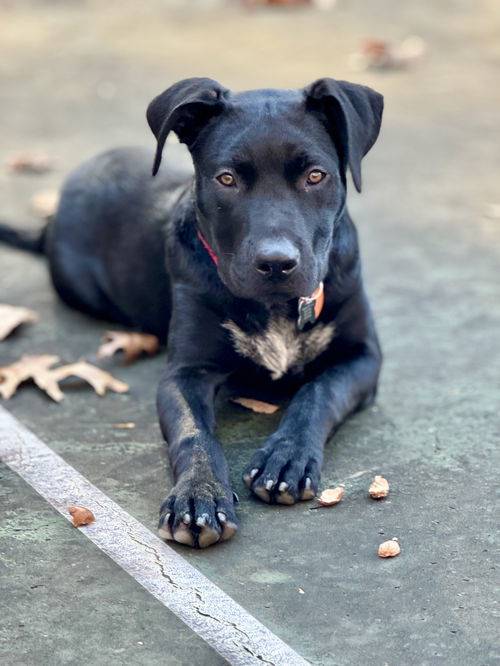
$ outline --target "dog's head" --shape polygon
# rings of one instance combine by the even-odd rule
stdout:
[[[311,295],[326,274],[334,227],[342,215],[346,196],[346,171],[349,167],[357,191],[361,191],[361,160],[373,145],[379,133],[383,106],[383,97],[369,88],[333,79],[321,79],[301,90],[261,90],[233,93],[211,79],[193,78],[176,83],[152,101],[147,112],[148,122],[158,142],[153,174],[158,171],[165,142],[171,130],[189,147],[194,162],[196,190],[195,201],[199,229],[217,256],[220,277],[234,295],[270,303]]]

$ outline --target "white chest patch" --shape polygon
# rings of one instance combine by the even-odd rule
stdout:
[[[221,325],[230,332],[235,349],[241,355],[268,369],[273,380],[281,378],[287,371],[295,366],[304,365],[318,356],[327,349],[335,333],[335,327],[333,323],[324,324],[320,322],[316,324],[308,331],[299,331],[294,321],[282,316],[273,316],[270,320],[265,331],[257,334],[246,333],[231,320],[225,322]]]

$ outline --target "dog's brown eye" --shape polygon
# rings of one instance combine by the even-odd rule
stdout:
[[[322,181],[325,178],[326,174],[318,169],[313,169],[308,175],[307,180],[307,184],[310,185],[315,185]]]
[[[215,178],[219,181],[218,182],[227,187],[231,187],[235,185],[235,180],[233,176],[228,172],[224,172]]]

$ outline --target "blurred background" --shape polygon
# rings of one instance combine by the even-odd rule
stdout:
[[[279,416],[264,419],[222,405],[219,424],[240,502],[241,533],[234,541],[203,553],[181,552],[309,660],[321,664],[494,664],[491,540],[494,530],[492,490],[497,483],[498,428],[500,297],[500,3],[496,0],[320,0],[307,2],[215,0],[0,0],[0,217],[18,226],[38,226],[66,174],[85,158],[116,145],[155,145],[144,117],[149,100],[182,77],[209,76],[232,88],[302,86],[324,75],[370,85],[386,96],[382,134],[363,164],[363,194],[349,190],[349,209],[359,229],[367,288],[386,355],[377,405],[351,419],[326,448],[323,487],[345,481],[351,502],[332,513],[308,510],[308,506],[269,508],[249,498],[239,474],[260,439],[276,425]],[[0,467],[12,530],[0,532],[0,545],[8,555],[13,590],[5,634],[6,653],[17,635],[23,663],[160,663],[164,656],[164,617],[147,603],[93,552],[79,592],[80,611],[69,628],[65,611],[73,596],[71,562],[80,559],[82,543],[12,474]],[[130,394],[99,399],[84,390],[73,390],[62,406],[52,404],[33,388],[23,388],[6,406],[100,488],[154,530],[160,499],[164,496],[166,463],[153,405],[162,357],[112,370],[131,385]],[[14,361],[23,353],[57,353],[66,362],[94,352],[106,325],[65,309],[54,297],[43,261],[0,246],[0,302],[29,306],[42,314],[40,322],[1,343],[0,366]],[[380,506],[366,499],[366,475],[382,472],[391,482],[392,501]],[[373,547],[383,535],[399,535],[404,553],[388,566],[380,566]],[[37,578],[51,581],[51,598],[28,588],[36,555]],[[31,632],[51,634],[40,646],[26,638],[25,617],[30,617]],[[112,422],[134,421],[135,431],[113,431]],[[147,647],[147,658],[137,656],[136,638]],[[129,613],[129,601],[145,612]],[[215,663],[199,655],[192,663]],[[32,541],[21,541],[27,525]],[[86,636],[84,647],[73,635]]]

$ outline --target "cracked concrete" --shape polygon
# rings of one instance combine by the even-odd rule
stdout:
[[[325,74],[366,83],[385,93],[385,120],[380,140],[365,162],[363,195],[350,194],[349,208],[359,227],[368,292],[373,304],[386,358],[377,405],[351,419],[328,444],[322,486],[346,482],[346,499],[332,510],[310,511],[309,506],[267,507],[248,497],[239,475],[253,451],[277,423],[281,415],[257,416],[220,401],[219,427],[240,501],[241,530],[234,540],[200,553],[178,548],[182,555],[312,663],[339,666],[355,666],[359,663],[461,666],[496,664],[498,649],[494,620],[494,492],[498,463],[499,291],[498,271],[500,248],[498,177],[499,44],[495,25],[500,13],[494,0],[406,3],[341,0],[331,15],[306,11],[241,13],[239,9],[203,9],[153,0],[143,7],[130,2],[99,2],[0,4],[2,158],[19,150],[44,150],[58,159],[55,172],[37,178],[0,173],[1,216],[17,223],[35,225],[27,203],[36,190],[58,185],[68,170],[96,151],[118,144],[152,144],[143,117],[148,99],[182,76],[209,75],[229,86],[299,85]],[[10,604],[0,616],[0,654],[9,664],[218,663],[218,656],[69,527],[9,470],[0,469],[2,597]],[[57,452],[144,525],[155,531],[158,507],[170,484],[155,415],[154,396],[163,360],[162,356],[126,368],[112,361],[107,367],[131,386],[130,394],[99,399],[86,389],[68,387],[63,405],[52,404],[33,388],[24,388],[6,405]],[[55,299],[42,261],[0,247],[0,300],[32,307],[41,313],[40,323],[19,332],[0,346],[0,365],[28,352],[57,353],[66,361],[94,354],[105,325],[68,310]],[[366,35],[394,39],[417,33],[428,42],[428,55],[411,71],[351,72],[347,57]],[[389,500],[378,504],[365,497],[370,476],[382,472],[392,484]],[[377,543],[394,535],[399,537],[403,554],[390,562],[376,558]],[[119,420],[137,423],[129,432],[112,428]]]
[[[169,547],[111,500],[4,410],[0,407],[0,459],[27,482],[69,522],[68,505],[81,504],[93,512],[96,520],[79,530],[150,593],[182,620],[230,663],[243,666],[248,663],[247,653],[260,660],[295,666],[302,666],[307,663],[251,616]]]

